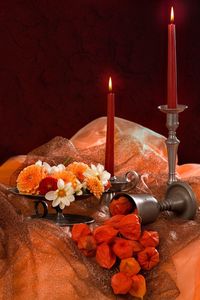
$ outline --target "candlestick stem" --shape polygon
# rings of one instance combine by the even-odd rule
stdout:
[[[167,140],[166,141],[167,150],[168,156],[168,161],[169,173],[168,184],[170,184],[176,181],[177,181],[176,174],[176,160],[178,148],[180,142],[176,136],[176,131],[179,125],[178,117],[178,113],[167,113],[167,117],[166,126],[167,127],[169,131]]]
[[[178,180],[176,176],[176,161],[179,143],[180,143],[176,135],[176,131],[179,125],[179,113],[185,110],[188,107],[185,105],[179,105],[175,108],[169,108],[165,105],[162,105],[157,108],[161,111],[166,114],[166,126],[168,130],[168,137],[166,141],[167,150],[168,156],[168,184],[170,185]]]

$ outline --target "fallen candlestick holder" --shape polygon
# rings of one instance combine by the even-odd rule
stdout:
[[[123,196],[127,198],[130,202],[134,204],[133,210],[136,208],[141,219],[141,224],[146,224],[154,222],[162,211],[169,211],[173,212],[175,216],[185,219],[194,219],[195,215],[196,215],[197,205],[195,196],[191,188],[187,183],[178,181],[171,184],[168,188],[165,196],[165,200],[160,202],[150,194],[130,194],[122,192],[116,194],[111,200],[116,200]]]

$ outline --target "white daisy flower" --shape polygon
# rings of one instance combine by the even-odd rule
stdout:
[[[105,170],[103,165],[99,164],[98,163],[96,167],[94,164],[91,164],[91,168],[88,169],[82,174],[86,177],[90,177],[97,176],[105,187],[107,185],[109,180],[111,176],[111,174]]]
[[[52,204],[53,207],[59,206],[63,210],[65,206],[69,206],[75,199],[74,195],[75,191],[73,188],[71,183],[67,183],[66,185],[62,179],[59,179],[57,183],[57,185],[58,189],[55,191],[48,191],[50,192],[46,193],[45,198],[50,201],[53,201]]]

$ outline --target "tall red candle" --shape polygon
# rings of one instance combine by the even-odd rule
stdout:
[[[171,24],[168,25],[168,82],[167,95],[168,93],[167,102],[168,108],[176,108],[177,106],[177,71],[176,52],[176,33],[175,24],[173,24],[174,20],[174,11],[172,6],[171,11]]]
[[[107,98],[107,127],[106,142],[105,161],[105,168],[110,174],[111,172],[111,176],[114,176],[114,125],[115,105],[115,96],[113,92],[112,91],[112,81],[110,76],[109,81],[109,92]]]

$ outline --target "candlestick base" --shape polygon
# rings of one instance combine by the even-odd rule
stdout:
[[[196,214],[197,206],[196,198],[191,188],[187,183],[179,181],[170,185],[167,190],[165,198],[165,202],[162,204],[166,203],[167,207],[165,209],[165,207],[161,205],[161,211],[166,209],[170,210],[174,212],[176,216],[185,219],[192,219],[194,218]]]

